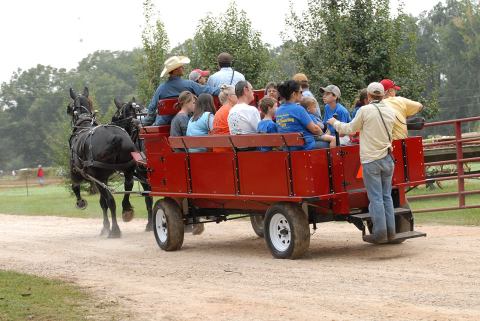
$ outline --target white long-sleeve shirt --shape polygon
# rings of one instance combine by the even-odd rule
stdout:
[[[361,163],[368,163],[385,157],[388,153],[388,149],[392,147],[391,141],[387,133],[387,129],[391,138],[392,136],[392,131],[395,119],[395,111],[387,106],[382,101],[374,104],[376,104],[381,112],[387,128],[383,124],[381,116],[376,107],[372,104],[366,105],[361,107],[356,114],[355,118],[349,123],[343,123],[339,121],[335,121],[334,126],[337,131],[342,134],[348,134],[360,131],[360,157]]]

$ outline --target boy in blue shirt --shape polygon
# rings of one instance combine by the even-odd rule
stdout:
[[[300,103],[301,106],[303,106],[314,123],[319,126],[324,131],[324,125],[321,118],[317,116],[317,108],[318,104],[315,98],[311,97],[303,97]],[[321,141],[329,143],[329,147],[336,147],[335,137],[327,134],[323,134],[319,136],[315,136],[315,141]]]
[[[319,88],[322,94],[323,101],[325,104],[325,112],[324,119],[330,119],[336,114],[338,120],[345,123],[349,123],[351,120],[350,115],[347,109],[341,104],[338,101],[341,95],[340,89],[334,85],[327,85],[329,86]],[[334,127],[328,124],[327,123],[328,132],[333,136],[335,136],[336,131]],[[345,144],[349,142],[349,136],[344,136],[340,138],[341,144]]]
[[[260,110],[264,113],[265,117],[258,123],[257,128],[257,133],[277,133],[277,127],[273,119],[275,115],[277,108],[277,101],[274,99],[269,97],[265,97],[259,101],[259,106]],[[270,147],[259,147],[258,150],[261,151],[269,151],[273,149]]]

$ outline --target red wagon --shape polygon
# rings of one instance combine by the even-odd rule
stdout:
[[[142,160],[149,169],[149,181],[152,187],[150,195],[164,197],[156,202],[154,209],[154,234],[159,246],[165,250],[179,250],[183,243],[185,225],[207,222],[218,222],[249,216],[255,233],[264,238],[273,256],[277,258],[299,258],[308,249],[310,241],[310,224],[315,230],[318,223],[330,221],[347,221],[354,224],[364,235],[372,230],[368,207],[369,203],[361,175],[358,145],[307,151],[288,151],[288,147],[304,145],[302,136],[298,133],[280,134],[228,135],[213,135],[198,137],[169,137],[169,125],[154,127],[144,127],[140,136],[144,141],[146,159]],[[395,209],[397,235],[393,242],[400,243],[407,239],[426,235],[414,230],[414,220],[405,197],[405,187],[421,184],[425,179],[422,141],[420,137],[413,137],[394,142],[395,168],[392,193]],[[263,152],[251,149],[263,146],[275,147],[275,151]],[[188,148],[207,147],[207,152],[188,153]],[[222,147],[222,152],[209,151],[216,147]]]

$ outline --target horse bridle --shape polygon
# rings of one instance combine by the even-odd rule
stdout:
[[[96,123],[95,115],[92,113],[91,108],[82,105],[81,100],[81,95],[77,95],[75,99],[69,105],[69,106],[72,110],[72,127],[78,127],[77,122],[81,119],[90,119],[92,124]],[[78,107],[76,101],[79,100],[78,103]],[[81,116],[84,115],[86,116]]]
[[[122,107],[114,114],[113,119],[117,119],[110,123],[126,129],[133,141],[138,137],[138,127],[134,124],[133,119],[137,119],[137,111],[142,107],[134,102],[130,102],[128,103],[124,103]],[[127,118],[126,112],[127,108],[130,104],[134,111],[135,116],[128,116]]]

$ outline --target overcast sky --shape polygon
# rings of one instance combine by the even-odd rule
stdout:
[[[9,80],[13,72],[18,68],[26,70],[40,64],[70,69],[75,68],[80,60],[96,50],[130,50],[141,45],[141,32],[144,24],[142,0],[84,0],[80,1],[62,0],[0,0],[0,27],[1,41],[0,82]],[[216,16],[228,8],[229,0],[189,0],[177,1],[153,0],[160,18],[164,23],[172,47],[193,36],[199,20],[209,12]],[[246,11],[255,29],[261,32],[264,41],[276,45],[281,43],[280,33],[285,27],[285,19],[289,6],[289,0],[238,0],[237,6]],[[405,11],[417,16],[422,11],[430,9],[441,0],[405,0]],[[299,13],[306,8],[308,0],[295,0],[294,8]],[[393,0],[392,5],[395,9],[397,1]]]

